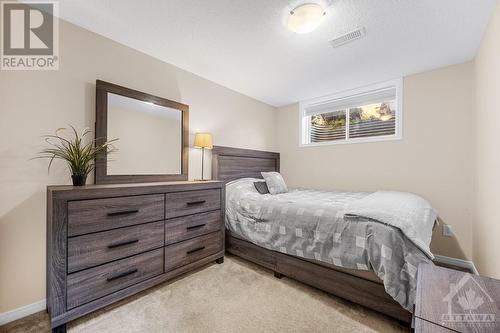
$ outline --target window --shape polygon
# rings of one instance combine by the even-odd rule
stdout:
[[[342,93],[303,102],[302,101],[300,109],[301,140],[300,144],[303,146],[361,142],[368,142],[401,139],[401,93],[401,80],[396,80]]]

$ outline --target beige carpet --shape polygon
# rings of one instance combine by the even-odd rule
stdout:
[[[405,332],[407,329],[389,318],[286,278],[276,279],[271,272],[234,257],[227,257],[223,265],[213,265],[171,283],[161,285],[122,302],[77,320],[68,325],[70,333],[95,332],[177,332],[239,332],[378,332]],[[48,332],[48,320],[45,313],[41,313],[0,328],[1,332]]]

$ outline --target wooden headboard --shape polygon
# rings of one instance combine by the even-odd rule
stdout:
[[[280,154],[275,152],[253,150],[219,146],[214,146],[212,153],[212,179],[217,180],[221,180],[227,182],[240,178],[250,177],[253,178],[262,178],[260,172],[264,172],[275,171],[279,172],[280,168]]]

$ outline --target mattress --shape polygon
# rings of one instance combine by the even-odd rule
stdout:
[[[401,232],[398,228],[371,220],[359,218],[345,219],[343,212],[348,205],[354,201],[364,198],[370,194],[365,192],[322,191],[306,189],[291,189],[286,193],[275,195],[258,193],[252,183],[258,179],[247,178],[228,183],[226,187],[226,228],[235,236],[267,249],[277,251],[304,259],[316,261],[346,273],[384,284],[385,291],[406,309],[412,311],[415,297],[417,268],[420,263],[432,263],[430,258]]]

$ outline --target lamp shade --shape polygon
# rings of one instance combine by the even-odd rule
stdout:
[[[193,146],[197,148],[202,148],[211,149],[213,148],[212,139],[212,135],[209,133],[195,133],[194,143]]]

